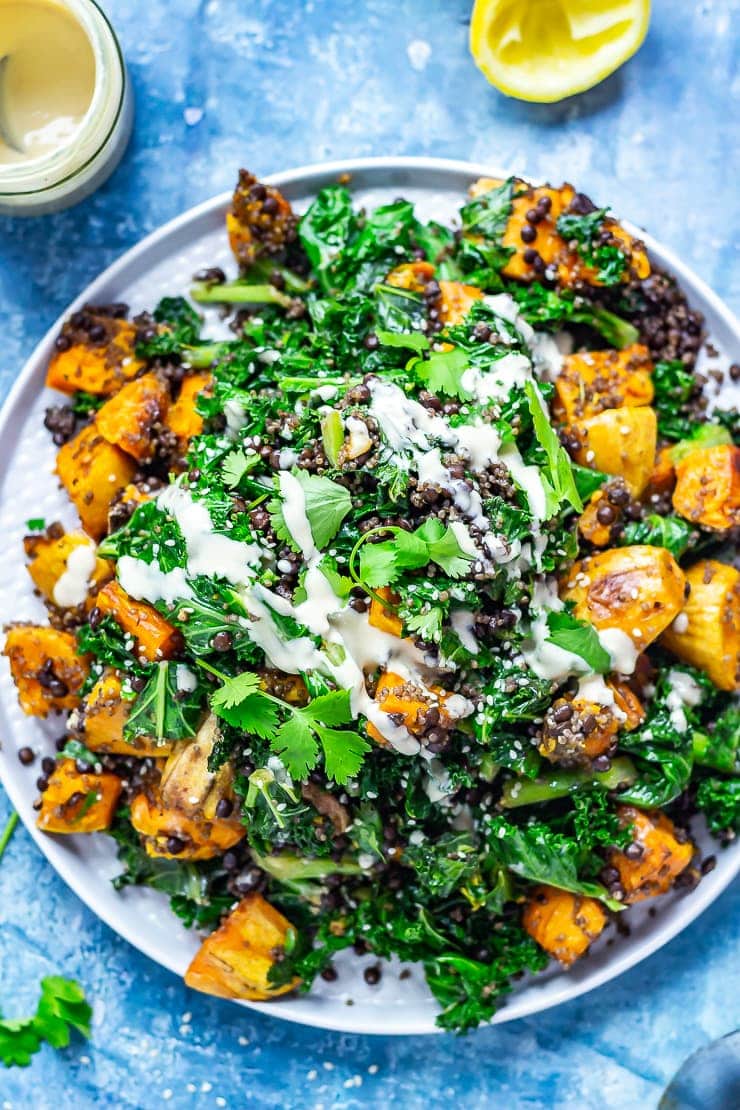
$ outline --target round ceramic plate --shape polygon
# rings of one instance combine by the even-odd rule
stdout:
[[[41,851],[74,891],[108,925],[144,953],[179,976],[183,974],[200,941],[171,914],[166,897],[138,887],[116,894],[109,880],[120,870],[112,841],[102,835],[56,838],[40,834],[34,824],[35,772],[20,765],[15,752],[23,744],[45,753],[60,733],[60,721],[40,722],[22,715],[4,658],[0,674],[0,775],[7,792]],[[5,554],[0,570],[0,619],[44,619],[44,608],[34,595],[23,562],[21,542],[29,516],[75,524],[74,514],[52,475],[55,451],[42,424],[45,407],[59,398],[44,388],[44,373],[60,320],[34,351],[10,395],[0,416],[0,527]],[[554,966],[537,978],[520,983],[493,1021],[507,1021],[557,1005],[608,981],[658,949],[690,923],[716,898],[740,869],[740,844],[719,854],[717,866],[690,895],[668,895],[654,902],[654,918],[640,905],[628,911],[631,934],[626,940],[610,929],[587,957],[567,973]],[[235,272],[224,228],[224,214],[230,197],[222,195],[184,214],[144,240],[93,282],[63,316],[86,302],[127,301],[135,312],[154,305],[162,295],[186,292],[192,274],[206,265],[221,265],[229,274]],[[371,957],[357,958],[351,951],[338,961],[339,978],[330,984],[319,979],[311,993],[266,1004],[246,1004],[277,1017],[326,1028],[365,1033],[425,1033],[435,1031],[436,1007],[418,967],[389,966],[378,986],[368,987],[360,973]],[[431,159],[395,158],[364,160],[297,169],[271,177],[300,212],[320,188],[348,172],[357,201],[372,205],[403,195],[416,203],[423,219],[451,220],[475,177],[496,172],[492,167]],[[645,236],[653,260],[677,275],[693,306],[704,312],[713,342],[725,357],[740,361],[740,326],[714,294],[664,248]]]

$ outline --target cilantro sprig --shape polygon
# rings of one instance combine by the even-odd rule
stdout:
[[[211,707],[214,713],[230,725],[269,741],[271,750],[277,755],[293,779],[301,781],[317,766],[322,755],[326,776],[342,786],[359,771],[365,754],[370,748],[369,742],[356,731],[334,727],[349,724],[353,719],[348,692],[344,690],[331,691],[313,698],[306,706],[295,706],[260,688],[260,676],[249,671],[230,678],[200,660],[201,665],[223,680],[222,685],[211,698]]]
[[[90,1038],[92,1009],[86,1000],[82,987],[74,981],[56,976],[49,976],[41,980],[41,993],[35,1014],[31,1017],[22,1019],[10,1019],[0,1018],[0,1059],[6,1067],[17,1066],[29,1066],[33,1055],[38,1052],[43,1040],[55,1048],[63,1048],[69,1046],[72,1030],[77,1030],[84,1038]]]
[[[306,471],[296,468],[292,473],[302,487],[305,513],[316,546],[320,551],[333,539],[351,508],[351,497],[349,491],[343,486],[326,477],[306,473]],[[297,553],[301,550],[298,540],[292,535],[286,522],[283,509],[284,501],[277,496],[268,502],[267,507],[272,519],[272,523],[278,538],[289,544]]]
[[[595,628],[591,625],[576,618],[566,611],[548,613],[547,621],[549,634],[545,641],[582,658],[596,673],[607,673],[611,668],[611,656],[601,644]]]
[[[463,550],[453,530],[445,525],[437,518],[429,518],[412,533],[396,526],[380,526],[370,530],[361,537],[354,546],[349,561],[350,574],[359,586],[375,589],[393,584],[407,570],[419,569],[433,562],[452,578],[463,577],[474,558]],[[367,542],[373,535],[391,533],[391,539],[371,544]],[[357,565],[359,555],[359,571]]]

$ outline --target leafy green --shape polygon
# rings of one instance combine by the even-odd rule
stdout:
[[[205,692],[201,682],[196,682],[194,689],[179,689],[178,684],[178,664],[166,660],[155,664],[143,690],[137,695],[124,726],[124,737],[131,740],[144,735],[160,743],[174,739],[185,739],[195,735],[205,699]]]
[[[462,208],[460,213],[464,231],[468,233],[473,232],[495,241],[500,241],[512,212],[512,201],[514,185],[514,178],[508,180],[471,200]]]
[[[679,440],[690,435],[695,423],[687,411],[688,403],[697,388],[696,378],[691,370],[680,360],[657,361],[653,370],[654,404],[658,418],[658,430],[661,437],[671,440]]]
[[[695,531],[692,525],[679,517],[650,514],[641,521],[628,521],[619,539],[620,545],[644,544],[667,548],[676,559],[680,559],[690,547]]]
[[[702,729],[693,731],[692,742],[692,750],[694,761],[699,766],[708,767],[726,774],[740,774],[740,707],[732,703],[718,716]]]
[[[322,188],[299,222],[298,231],[300,240],[323,289],[328,292],[332,286],[332,264],[347,243],[356,223],[350,195],[345,187],[337,185]]]
[[[185,347],[198,344],[202,320],[200,316],[183,297],[165,297],[159,303],[153,313],[154,320],[162,326],[154,337],[138,343],[136,349],[137,356],[141,358],[166,358],[180,355]]]
[[[462,385],[462,376],[469,366],[469,360],[465,351],[456,346],[449,350],[433,352],[428,358],[415,360],[412,367],[415,374],[427,387],[432,393],[463,399],[471,396]]]
[[[478,852],[469,833],[454,833],[450,832],[432,840],[427,838],[416,844],[409,844],[404,851],[404,863],[413,869],[423,889],[432,896],[442,898],[448,897],[453,891],[459,889],[476,871],[479,865]]]
[[[537,440],[544,451],[547,459],[549,481],[545,486],[548,505],[548,515],[552,515],[562,505],[568,505],[578,512],[582,511],[583,503],[577,489],[569,456],[561,444],[550,422],[546,407],[536,384],[529,379],[524,386]]]
[[[351,499],[349,491],[344,487],[326,477],[307,473],[296,468],[292,473],[303,489],[304,509],[316,547],[321,550],[333,539],[351,508]],[[301,552],[301,546],[292,534],[286,522],[283,509],[284,499],[275,497],[267,504],[277,534],[297,552]]]
[[[604,674],[611,670],[611,656],[601,644],[595,628],[586,622],[579,620],[566,611],[548,613],[547,622],[549,633],[546,642],[553,644],[582,658],[594,672]]]
[[[536,281],[526,285],[512,284],[506,290],[516,301],[525,320],[534,327],[557,329],[569,323],[586,325],[602,336],[609,345],[621,349],[638,341],[639,333],[635,326],[602,306],[589,302],[582,296],[577,296],[567,290],[556,292]]]
[[[709,829],[713,834],[718,835],[727,830],[740,831],[740,779],[724,779],[709,777],[701,781],[697,790],[696,801],[698,807],[705,815]]]
[[[38,1051],[43,1040],[55,1048],[65,1048],[70,1044],[72,1030],[78,1031],[85,1038],[90,1038],[92,1010],[86,999],[82,987],[74,981],[56,976],[50,976],[41,979],[41,992],[35,1015],[25,1019],[0,1019],[0,1058],[6,1067],[15,1066],[29,1066],[32,1056]]]
[[[465,574],[472,560],[471,556],[464,552],[452,528],[446,527],[439,519],[431,517],[413,532],[409,532],[399,527],[378,528],[375,532],[392,533],[393,539],[375,543],[367,543],[373,533],[367,532],[355,546],[353,557],[359,550],[360,558],[358,582],[371,588],[386,586],[396,582],[403,572],[424,567],[431,563],[436,564],[453,579]],[[349,569],[353,574],[353,559]]]
[[[608,210],[604,209],[597,209],[589,213],[576,215],[569,213],[563,214],[557,219],[556,226],[558,232],[567,242],[576,241],[579,255],[587,265],[596,269],[599,282],[606,286],[619,284],[624,278],[628,260],[624,252],[616,245],[601,243],[600,236]]]

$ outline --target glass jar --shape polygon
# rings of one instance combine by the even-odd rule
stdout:
[[[119,42],[107,17],[93,0],[61,0],[62,5],[83,29],[92,47],[95,64],[95,80],[91,102],[78,128],[66,143],[46,154],[26,161],[0,165],[0,213],[15,215],[34,215],[58,211],[79,202],[100,186],[115,169],[125,150],[133,124],[133,96]]]

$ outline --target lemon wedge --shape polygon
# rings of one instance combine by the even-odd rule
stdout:
[[[530,102],[553,102],[591,88],[616,70],[639,49],[647,32],[650,14],[650,0],[475,0],[470,29],[470,46],[475,62],[492,84],[507,95]]]

